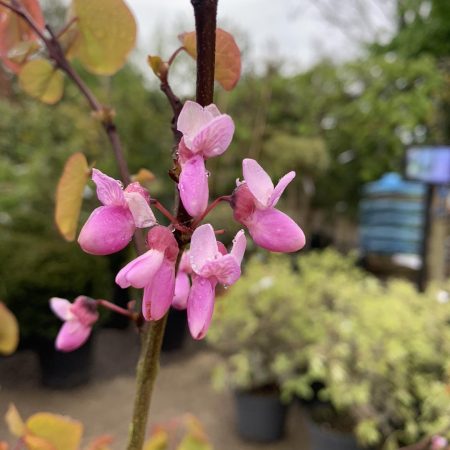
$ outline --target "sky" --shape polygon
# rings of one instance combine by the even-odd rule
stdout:
[[[386,39],[392,31],[392,0],[219,0],[218,25],[234,34],[243,53],[244,70],[249,67],[263,68],[267,59],[281,61],[283,70],[289,74],[305,70],[324,57],[338,61],[350,59],[361,53],[361,42]],[[158,50],[170,53],[177,47],[176,36],[181,32],[194,30],[194,21],[192,7],[189,0],[127,0],[138,21],[139,31],[139,46],[142,52],[156,54]]]

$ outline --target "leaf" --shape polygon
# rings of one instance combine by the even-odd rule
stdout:
[[[17,320],[10,310],[0,301],[0,354],[9,355],[13,353],[17,348],[19,340],[19,328]]]
[[[78,450],[80,445],[83,428],[81,423],[66,417],[49,413],[41,413],[33,414],[26,422],[27,428],[32,435],[48,442],[53,450]],[[42,450],[38,447],[30,447],[34,450]]]
[[[24,20],[7,8],[0,6],[0,58],[9,69],[15,73],[19,72],[22,66],[25,61],[15,61],[11,60],[8,54],[15,47],[22,43],[37,40],[36,34]],[[41,8],[38,0],[22,0],[21,4],[27,11],[34,20],[39,29],[44,29],[45,23]]]
[[[4,441],[0,441],[0,450],[9,450],[9,446],[7,442]]]
[[[150,439],[145,442],[143,450],[168,450],[169,437],[166,431],[162,429],[158,429],[158,430],[154,432]]]
[[[88,450],[110,450],[109,444],[113,443],[113,439],[111,436],[107,435],[103,435],[94,439],[89,445],[87,449]]]
[[[216,33],[216,44],[215,67],[215,72],[214,77],[224,89],[228,91],[233,89],[239,80],[241,72],[241,58],[240,51],[232,35],[222,29],[217,28]],[[179,37],[189,55],[195,59],[197,58],[196,39],[196,34],[194,30],[193,32],[183,33]]]
[[[212,446],[208,441],[202,426],[199,420],[194,416],[189,414],[185,416],[184,420],[187,429],[187,433],[182,440],[176,450],[212,450]]]
[[[7,411],[5,415],[5,421],[11,434],[19,438],[23,436],[26,432],[26,428],[24,423],[17,409],[14,404],[10,404]]]
[[[77,226],[81,208],[84,189],[88,179],[90,171],[87,161],[83,153],[77,152],[70,157],[66,162],[63,172],[58,184],[56,194],[55,221],[59,231],[66,240],[71,241],[75,240]]]
[[[153,181],[155,180],[155,176],[150,170],[143,168],[141,168],[136,175],[132,175],[132,181],[134,182],[138,182],[142,185],[147,185]]]
[[[57,450],[56,447],[47,440],[41,437],[36,436],[31,434],[28,434],[24,436],[23,440],[28,450]]]
[[[26,63],[20,72],[19,77],[19,81],[21,88],[31,96],[38,99],[43,102],[49,104],[53,104],[57,102],[61,99],[63,92],[63,74],[60,70],[55,68],[49,61],[42,59],[35,59]]]
[[[102,75],[111,75],[117,72],[124,64],[128,55],[135,45],[136,39],[136,23],[133,15],[123,0],[73,0],[73,10],[77,19],[77,25],[79,32],[79,42],[75,53],[86,69],[95,74]]]
[[[152,70],[157,77],[160,78],[163,76],[167,76],[167,73],[169,68],[168,64],[161,59],[161,57],[157,56],[153,56],[149,55],[147,58],[147,61]]]

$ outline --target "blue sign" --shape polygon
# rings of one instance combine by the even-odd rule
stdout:
[[[445,185],[450,183],[450,147],[438,146],[434,147],[428,146],[430,147],[414,147],[407,149],[406,156],[406,177],[412,180],[420,181],[431,184]]]

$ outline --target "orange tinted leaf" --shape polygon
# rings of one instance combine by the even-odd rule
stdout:
[[[57,450],[55,446],[45,439],[41,437],[30,434],[28,434],[24,436],[23,440],[28,450]]]
[[[143,450],[168,450],[169,438],[168,433],[162,429],[157,429],[149,439],[145,442]]]
[[[42,59],[35,59],[26,63],[19,74],[19,82],[22,89],[31,96],[47,104],[53,104],[57,102],[61,99],[63,92],[63,74],[60,70],[55,68],[48,60]]]
[[[0,450],[9,450],[9,446],[7,442],[4,441],[0,441]]]
[[[19,71],[23,62],[13,61],[9,58],[8,53],[15,47],[21,43],[36,40],[37,37],[35,33],[22,18],[8,9],[0,6],[0,58],[9,69],[16,73]],[[22,0],[21,4],[28,12],[40,29],[44,29],[45,23],[40,5],[38,0]]]
[[[24,423],[15,405],[10,404],[7,411],[5,415],[5,421],[11,434],[19,438],[23,436],[26,432],[26,428]]]
[[[241,72],[241,58],[240,51],[232,35],[222,29],[217,28],[216,33],[215,78],[225,90],[232,90],[239,80]],[[196,40],[196,36],[195,32],[183,33],[179,37],[189,55],[195,59],[197,58]]]
[[[136,175],[132,175],[132,181],[134,182],[138,182],[141,184],[145,185],[155,180],[155,176],[150,170],[143,168],[141,168]]]
[[[0,354],[8,355],[13,353],[17,348],[19,340],[19,329],[17,320],[10,310],[0,301]]]
[[[90,171],[85,155],[79,152],[72,155],[66,162],[63,173],[59,181],[56,193],[55,221],[59,231],[66,240],[73,241],[75,238],[78,221],[81,208],[84,189],[89,176]]]
[[[113,439],[110,435],[105,435],[103,436],[98,437],[91,442],[87,450],[110,450],[109,444],[113,443]]]
[[[38,413],[33,415],[27,420],[26,425],[29,432],[28,436],[32,435],[34,437],[40,438],[50,444],[52,450],[78,450],[80,445],[83,428],[81,423],[66,417],[49,413]],[[32,450],[47,450],[47,447],[42,448],[38,447],[31,447]]]
[[[76,55],[84,66],[91,72],[100,75],[111,75],[118,71],[124,64],[128,55],[135,45],[136,39],[136,25],[134,17],[126,4],[123,0],[73,0],[73,10],[77,19],[77,27],[79,31],[79,40],[76,50]]]

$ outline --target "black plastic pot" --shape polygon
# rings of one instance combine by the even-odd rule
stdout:
[[[307,419],[307,424],[309,432],[310,444],[310,450],[363,450],[358,445],[356,439],[352,434],[340,432],[315,423],[311,419]]]
[[[54,340],[40,340],[36,349],[38,354],[41,370],[41,381],[44,386],[56,389],[68,389],[86,384],[90,381],[93,363],[93,338],[91,337],[82,347],[72,352],[61,352],[55,349]]]
[[[286,418],[287,406],[280,402],[278,392],[269,393],[235,392],[235,400],[237,415],[237,426],[239,435],[246,440],[263,443],[276,441],[282,438],[284,431]]]
[[[165,352],[169,352],[181,349],[186,339],[187,333],[187,317],[186,310],[178,310],[171,307],[168,317],[164,337],[163,336],[162,351]]]

